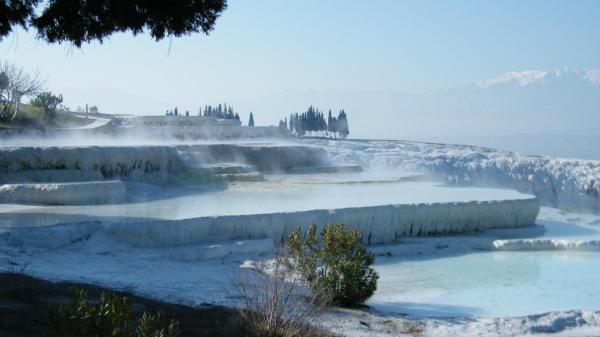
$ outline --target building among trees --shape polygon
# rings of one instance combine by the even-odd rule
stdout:
[[[199,116],[212,117],[222,119],[231,119],[240,120],[240,117],[238,113],[234,111],[232,105],[227,106],[227,102],[222,105],[220,104],[214,107],[210,105],[205,105],[203,112],[201,107],[198,113]]]
[[[166,115],[139,116],[135,115],[123,115],[119,116],[119,126],[128,132],[134,134],[137,132],[142,131],[145,136],[151,134],[157,137],[174,137],[180,139],[228,139],[251,138],[275,138],[290,137],[289,129],[276,126],[255,126],[253,113],[250,114],[248,126],[243,126],[237,114],[233,113],[234,118],[217,118],[210,115],[219,111],[219,107],[207,107],[208,116],[200,115],[189,115],[186,113],[179,114],[177,107],[171,111],[167,111]],[[228,107],[226,111],[223,104],[221,107],[221,114],[225,111],[232,112]]]
[[[143,127],[156,127],[160,126],[181,127],[226,126],[241,126],[241,122],[239,120],[231,119],[220,119],[212,117],[198,116],[190,116],[188,115],[184,116],[178,115],[178,111],[173,111],[173,113],[162,116],[150,115],[152,116],[131,116],[127,124],[131,124],[132,126]]]

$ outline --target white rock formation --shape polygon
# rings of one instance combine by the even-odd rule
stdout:
[[[83,170],[100,171],[105,178],[119,177],[127,179],[142,180],[152,179],[159,181],[166,181],[169,172],[180,170],[183,166],[175,149],[167,146],[136,146],[127,147],[107,146],[103,147],[90,146],[86,147],[34,147],[0,148],[0,173],[4,174],[9,173],[22,172],[38,170]]]
[[[115,203],[123,201],[126,195],[126,190],[123,184],[120,180],[107,180],[105,181],[75,182],[67,183],[45,183],[23,184],[10,184],[0,185],[0,202],[7,203],[33,204],[56,205],[104,204],[105,203]]]
[[[199,261],[224,258],[233,255],[254,254],[252,255],[271,254],[275,251],[274,242],[270,239],[260,239],[258,240],[251,240],[228,242],[213,243],[201,245],[186,246],[182,246],[171,249],[169,256],[170,259],[178,261]]]
[[[83,239],[95,231],[100,230],[119,241],[140,247],[169,247],[206,242],[221,242],[231,240],[250,240],[267,238],[275,242],[280,242],[299,226],[307,227],[313,223],[320,227],[330,223],[342,223],[363,231],[365,243],[370,244],[393,242],[403,237],[448,234],[495,228],[509,228],[530,226],[534,224],[539,210],[539,202],[534,198],[516,200],[395,205],[347,208],[330,210],[316,210],[296,212],[246,215],[206,217],[178,220],[171,220],[128,222],[112,222],[100,223],[96,221],[46,227],[13,229],[4,233],[4,240],[11,242],[21,242],[27,245],[63,245]],[[33,243],[28,242],[33,238]]]
[[[356,163],[365,167],[389,169],[411,169],[427,171],[439,177],[450,184],[465,185],[476,185],[509,188],[536,195],[543,205],[573,210],[600,212],[600,161],[555,158],[546,156],[531,156],[479,147],[402,141],[315,141],[309,143],[325,147],[333,161],[340,163]]]
[[[101,172],[97,170],[84,170],[66,169],[64,170],[38,170],[22,171],[11,173],[7,173],[0,175],[0,183],[29,183],[70,182],[93,181],[98,181],[104,179]]]
[[[294,168],[317,166],[329,163],[329,159],[326,152],[323,148],[310,146],[286,145],[268,145],[270,144],[256,145],[216,144],[205,144],[201,145],[179,146],[178,148],[182,153],[182,157],[189,166],[195,166],[218,162],[234,162],[243,163],[251,165],[260,171],[275,172],[288,171]]]
[[[493,248],[497,250],[512,251],[531,251],[554,250],[565,250],[588,251],[600,251],[600,241],[596,240],[580,240],[558,239],[515,239],[513,240],[495,240],[493,243]]]
[[[493,228],[524,227],[534,225],[539,209],[539,202],[534,198],[519,200],[397,205],[347,208],[331,210],[317,210],[298,212],[229,216],[205,217],[182,220],[111,224],[104,229],[117,239],[139,246],[171,246],[212,240],[272,238],[276,241],[281,241],[298,227],[314,224],[321,227],[331,223],[342,223],[362,231],[366,244],[393,242],[402,237],[447,234],[474,231]]]
[[[64,247],[85,239],[89,238],[93,233],[102,229],[102,223],[97,221],[89,221],[91,222],[73,223],[40,228],[38,227],[32,227],[20,228],[15,230],[5,231],[0,231],[0,237],[7,245],[15,247],[28,247],[47,249],[54,249]]]

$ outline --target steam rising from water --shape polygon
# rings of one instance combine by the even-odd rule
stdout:
[[[190,138],[181,139],[176,137],[163,134],[158,135],[151,132],[144,132],[139,129],[128,134],[123,133],[115,134],[85,131],[86,132],[66,131],[52,136],[36,135],[22,135],[11,137],[0,137],[0,147],[36,147],[40,146],[44,147],[49,146],[133,146],[156,145],[177,145],[226,143],[229,144],[277,144],[281,145],[298,144],[294,138],[285,139],[269,138],[262,138],[240,139],[233,140],[229,139],[217,140],[189,139]]]

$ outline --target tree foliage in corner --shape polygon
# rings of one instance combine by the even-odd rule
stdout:
[[[167,1],[145,0],[4,0],[0,2],[0,40],[9,34],[15,26],[20,26],[26,29],[33,27],[37,30],[39,37],[51,43],[69,42],[80,48],[83,43],[88,43],[96,40],[101,42],[113,33],[130,31],[135,35],[147,31],[157,41],[170,36],[178,37],[199,32],[207,34],[214,29],[215,23],[221,12],[227,8],[226,0],[173,0]]]
[[[321,241],[317,235],[317,228],[313,224],[304,235],[299,227],[288,239],[287,245],[293,259],[293,266],[310,286],[312,290],[328,300],[333,304],[345,307],[352,307],[362,303],[372,296],[377,287],[378,274],[370,267],[374,262],[374,255],[368,252],[366,248],[361,244],[362,236],[361,232],[355,229],[348,229],[342,224],[326,225],[321,234]]]

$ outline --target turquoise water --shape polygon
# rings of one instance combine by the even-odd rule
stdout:
[[[380,275],[379,290],[369,303],[379,310],[402,312],[423,316],[492,315],[524,315],[559,310],[582,309],[600,309],[600,254],[591,252],[488,252],[461,256],[419,261],[409,261],[378,264],[377,269]]]
[[[155,190],[143,192],[155,200],[109,205],[63,206],[33,206],[0,204],[0,227],[47,225],[57,223],[100,219],[104,220],[151,219],[184,219],[204,216],[237,215],[301,211],[316,209],[329,209],[397,204],[524,199],[531,197],[511,190],[484,188],[456,188],[443,186],[433,182],[402,182],[348,183],[326,184],[319,181],[311,181],[306,175],[300,179],[287,181],[278,180],[250,183],[238,183],[226,190],[170,196],[156,198],[160,191]]]
[[[379,290],[369,302],[377,310],[431,317],[444,316],[515,316],[576,309],[600,310],[600,253],[576,251],[472,251],[462,254],[437,258],[405,259],[393,257],[378,257],[376,270],[380,273]],[[600,232],[596,226],[584,226],[566,223],[562,220],[540,219],[539,224],[544,225],[548,231],[540,238],[579,240],[600,240]]]

